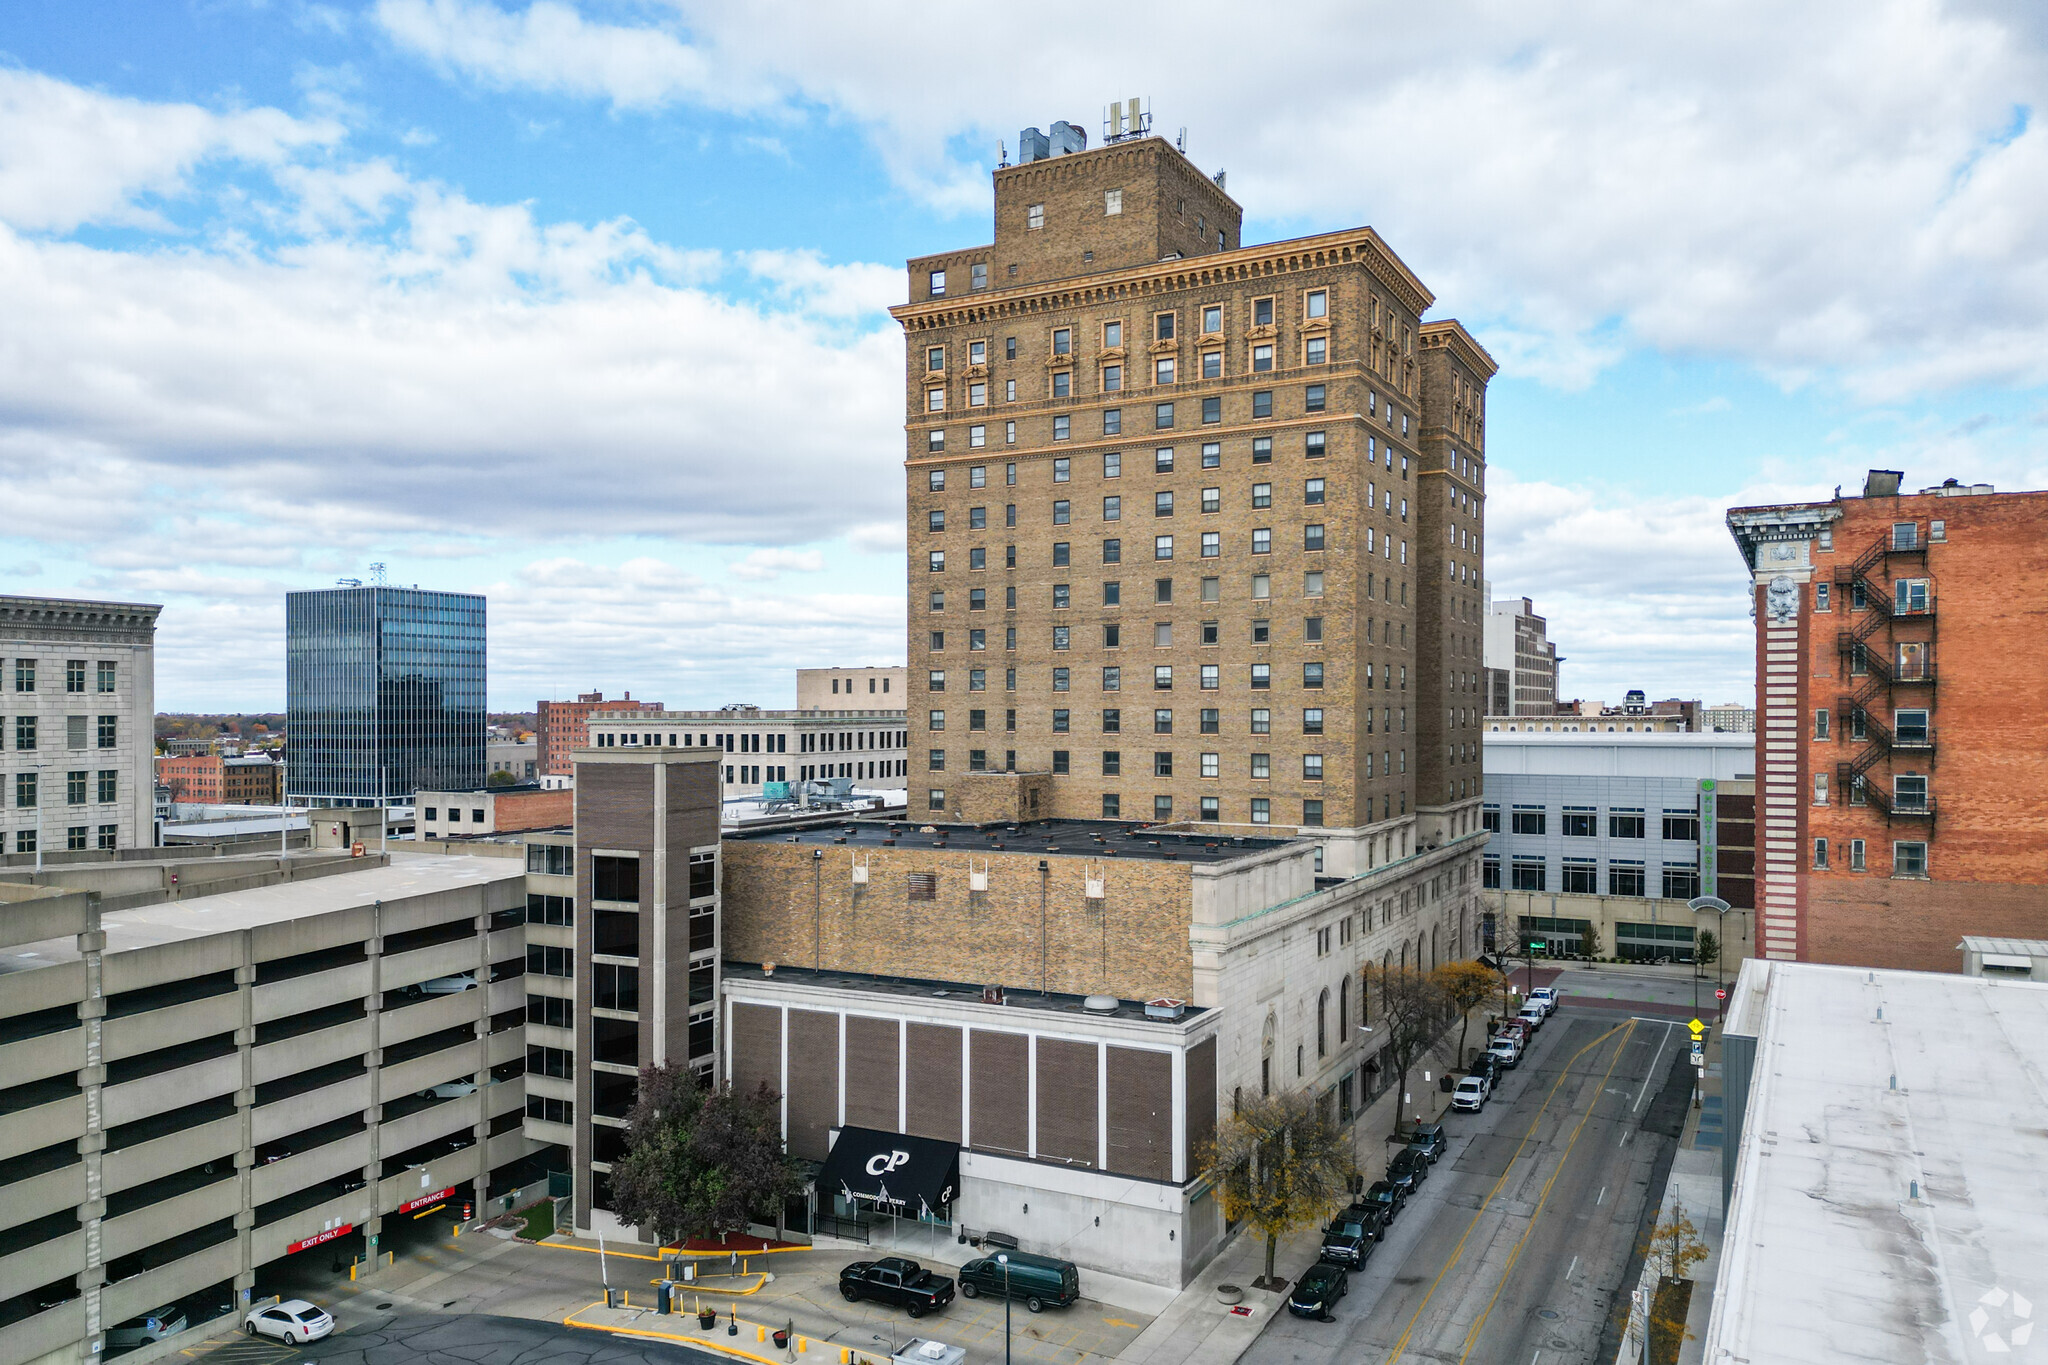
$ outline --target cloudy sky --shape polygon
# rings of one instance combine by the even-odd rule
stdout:
[[[882,310],[903,297],[905,256],[986,241],[996,142],[1063,117],[1095,130],[1108,99],[1140,93],[1204,168],[1227,168],[1253,243],[1370,222],[1505,365],[1490,398],[1489,574],[1497,597],[1534,596],[1565,656],[1568,694],[1750,697],[1747,607],[1724,507],[1857,485],[1868,466],[2039,489],[2048,479],[2048,137],[2037,124],[2048,35],[2039,7],[1982,3],[1512,3],[1132,6],[1030,11],[1013,6],[603,0],[154,0],[26,0],[0,8],[0,591],[162,601],[158,696],[170,710],[282,706],[282,593],[388,564],[391,581],[488,593],[494,706],[600,687],[687,705],[790,702],[792,666],[902,660],[900,335]]]

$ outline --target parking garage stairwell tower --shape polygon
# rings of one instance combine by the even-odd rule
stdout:
[[[906,330],[910,815],[937,821],[1051,816],[1289,827],[1323,835],[1327,872],[1361,871],[1477,828],[1483,632],[1484,393],[1496,365],[1457,321],[1422,322],[1433,296],[1369,227],[1247,248],[1238,204],[1163,138],[1144,137],[1085,152],[1072,137],[994,173],[995,241],[909,261],[911,302],[892,311]]]

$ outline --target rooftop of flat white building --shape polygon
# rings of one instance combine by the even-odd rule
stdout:
[[[1831,1362],[1957,1361],[2016,1351],[2028,1336],[2036,1305],[2048,1305],[2048,1262],[2039,1249],[2048,1196],[2041,1175],[2048,1106],[2039,1059],[2040,1039],[2048,1035],[2048,984],[1801,963],[1747,961],[1730,1005],[1726,1034],[1758,1039],[1704,1359],[1827,1365]]]

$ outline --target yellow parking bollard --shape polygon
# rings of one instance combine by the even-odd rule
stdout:
[[[801,1337],[797,1337],[797,1352],[800,1354],[806,1353],[808,1348],[807,1338]]]
[[[765,1327],[757,1326],[757,1343],[765,1340],[766,1332]]]

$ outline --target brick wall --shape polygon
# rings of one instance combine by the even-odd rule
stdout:
[[[1899,708],[1927,707],[1936,742],[1931,753],[1897,750],[1869,772],[1889,789],[1901,773],[1926,773],[1936,818],[1887,817],[1874,805],[1851,805],[1839,789],[1825,808],[1809,808],[1809,837],[1801,855],[1809,942],[1801,956],[1822,961],[1949,970],[1962,965],[1956,946],[1963,934],[2048,936],[2048,754],[2040,741],[2040,717],[2048,712],[2048,604],[2039,587],[2048,580],[2048,493],[1843,499],[1831,551],[1816,552],[1817,577],[1832,579],[1834,566],[1854,562],[1896,523],[1912,522],[1923,543],[1938,518],[1946,533],[1921,556],[1895,556],[1873,572],[1889,594],[1897,577],[1930,579],[1935,608],[1930,618],[1895,618],[1871,637],[1874,651],[1903,639],[1930,641],[1936,678],[1932,686],[1898,685],[1869,708],[1888,727]],[[1829,614],[1813,613],[1810,702],[1801,724],[1809,771],[1831,771],[1863,750],[1834,715],[1827,743],[1814,739],[1816,708],[1839,710],[1838,696],[1864,680],[1844,677],[1835,634],[1869,618],[1851,610],[1846,587],[1835,586]],[[1891,877],[1893,841],[1926,842],[1929,882]],[[1813,837],[1830,839],[1830,869],[1812,868]],[[1865,840],[1866,870],[1849,870],[1849,840]]]
[[[495,829],[499,832],[530,830],[571,825],[574,820],[575,793],[569,789],[494,794],[492,798]]]
[[[824,846],[743,839],[723,843],[726,872],[722,908],[725,957],[734,961],[783,963],[875,974],[1081,994],[1101,992],[1127,999],[1192,996],[1192,961],[1189,940],[1190,875],[1188,865],[1137,859],[1096,860],[1025,852]],[[911,873],[937,874],[934,900],[909,901]],[[1085,898],[1084,870],[1100,867],[1107,884],[1105,899]],[[969,891],[969,872],[987,867],[988,891]],[[861,886],[850,879],[855,860],[865,860],[869,881]]]

